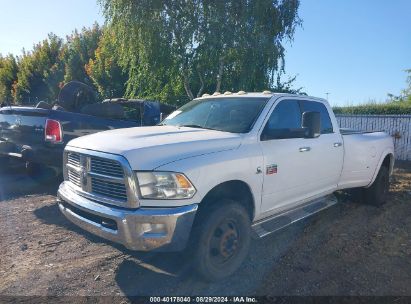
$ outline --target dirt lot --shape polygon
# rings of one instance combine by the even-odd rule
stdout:
[[[0,295],[122,295],[126,296],[141,295],[351,295],[411,295],[411,163],[403,163],[395,170],[389,202],[380,209],[360,204],[355,195],[339,194],[340,203],[329,209],[266,238],[252,242],[250,253],[242,268],[233,276],[221,282],[213,284],[202,282],[193,272],[194,265],[190,265],[190,257],[181,253],[164,254],[134,253],[80,230],[69,222],[60,214],[55,202],[56,182],[42,185],[27,178],[19,169],[0,176]]]

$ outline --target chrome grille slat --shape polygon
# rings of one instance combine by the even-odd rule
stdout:
[[[93,193],[107,197],[121,199],[126,199],[126,195],[124,194],[125,195],[118,194],[114,194],[114,193],[101,190],[97,190],[99,191],[93,191]]]
[[[72,175],[70,175],[71,182],[72,180],[74,184],[78,186],[80,185],[80,179]]]
[[[116,193],[106,189],[99,188],[95,188],[93,191],[93,193],[102,194],[108,195],[107,194],[118,197],[126,197],[126,193]]]
[[[114,168],[110,167],[110,165],[97,164],[92,162],[91,165],[92,172],[93,171],[101,170],[105,171],[109,171],[121,173],[123,172],[122,170],[118,168]]]
[[[109,194],[115,196],[122,197],[126,197],[126,193],[122,192],[116,192],[109,190],[101,188],[96,188],[92,191],[95,193],[102,193]]]
[[[94,193],[96,191],[104,191],[109,192],[114,194],[125,195],[126,195],[126,191],[123,189],[113,189],[106,186],[100,185],[92,185],[94,186],[93,189]]]
[[[93,178],[92,181],[92,190],[94,193],[98,193],[111,194],[114,196],[121,197],[127,197],[127,194],[126,189],[124,185],[107,183],[102,183],[98,181]]]
[[[73,153],[69,153],[68,156],[68,164],[70,164],[74,166],[80,166],[80,155],[78,154]]]
[[[95,173],[112,176],[115,177],[124,177],[124,171],[120,164],[114,161],[100,158],[96,157],[90,157],[90,171]]]
[[[93,159],[92,160],[92,165],[103,167],[107,167],[107,168],[115,170],[122,171],[122,168],[116,166],[114,168],[113,165],[115,165],[115,164],[103,162]]]
[[[122,188],[113,188],[107,185],[99,184],[93,182],[93,186],[92,190],[95,191],[101,190],[109,192],[116,193],[124,195],[126,195],[126,191],[124,187]]]
[[[115,193],[108,191],[106,191],[102,189],[97,189],[99,190],[94,190],[92,193],[96,194],[101,195],[107,196],[113,198],[125,199],[126,198],[126,194],[124,193]]]
[[[70,183],[71,182],[78,187],[81,187],[81,184],[80,177],[77,172],[69,170],[68,175]]]
[[[121,169],[118,164],[114,161],[108,160],[102,160],[95,157],[92,157],[91,159],[95,164],[108,165],[114,165],[118,166],[119,169]]]
[[[94,167],[99,167],[95,169],[106,169],[112,171],[122,172],[122,169],[118,168],[114,168],[112,167],[108,164],[103,164],[92,162],[91,166]]]
[[[123,191],[125,189],[124,185],[118,184],[113,184],[97,181],[99,180],[92,179],[93,185],[93,186],[100,187],[108,187],[112,190],[119,190]]]
[[[109,175],[105,175],[98,173],[93,172],[89,172],[89,175],[93,178],[95,178],[101,181],[109,182],[114,183],[120,184],[124,184],[124,178],[122,177],[113,177]]]
[[[73,171],[70,171],[69,174],[70,176],[76,179],[80,180],[80,176],[76,173],[78,172]]]
[[[126,199],[126,197],[122,195],[116,195],[108,192],[100,191],[98,192],[92,192],[98,194],[101,196],[112,198],[121,199]]]

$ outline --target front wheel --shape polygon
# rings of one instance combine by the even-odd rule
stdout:
[[[376,206],[380,206],[384,204],[388,198],[389,186],[389,172],[388,167],[382,166],[375,180],[372,185],[368,188],[364,188],[364,199],[365,203]]]
[[[236,202],[229,200],[223,200],[218,202],[211,207],[201,211],[200,218],[196,223],[193,231],[193,235],[195,242],[194,266],[202,277],[208,281],[214,281],[219,280],[232,274],[237,270],[247,255],[250,242],[250,231],[251,223],[250,218],[245,208]]]

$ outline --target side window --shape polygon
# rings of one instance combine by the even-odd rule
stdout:
[[[309,101],[302,101],[302,112],[312,111],[319,112],[320,112],[321,122],[321,134],[326,134],[333,133],[333,128],[329,114],[327,109],[324,104],[320,103],[321,102]]]
[[[122,103],[121,106],[123,107],[124,113],[124,119],[127,120],[131,121],[140,122],[141,120],[141,118],[140,105],[136,103]]]
[[[302,116],[299,104],[297,101],[289,100],[283,100],[276,106],[268,120],[265,126],[261,136],[261,140],[281,139],[294,138],[300,138],[304,137],[304,130],[301,126],[302,120]]]

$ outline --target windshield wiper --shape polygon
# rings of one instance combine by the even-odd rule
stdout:
[[[221,130],[206,127],[194,124],[188,124],[186,125],[178,125],[178,127],[183,127],[198,128],[204,129],[215,130],[219,131]]]

